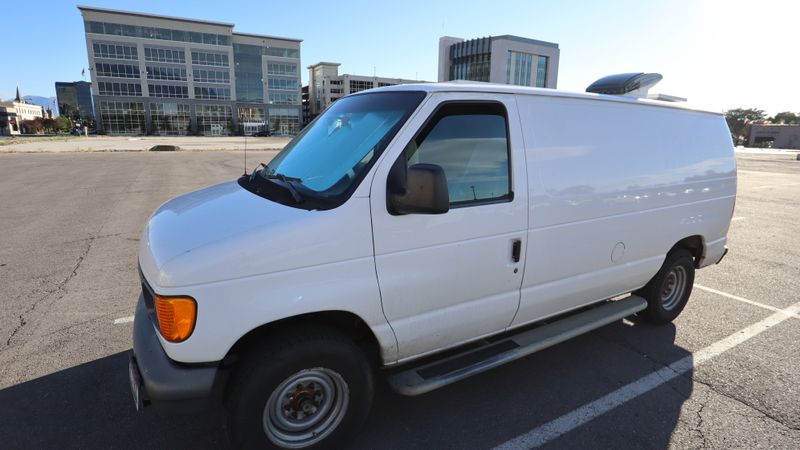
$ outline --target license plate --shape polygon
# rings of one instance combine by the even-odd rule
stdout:
[[[139,373],[138,366],[135,359],[131,358],[129,362],[129,379],[131,391],[136,411],[140,411],[143,407],[143,404],[140,392],[142,384],[141,377]]]

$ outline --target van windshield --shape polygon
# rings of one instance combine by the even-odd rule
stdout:
[[[398,130],[422,101],[425,93],[415,91],[363,93],[343,98],[332,105],[297,136],[268,164],[257,174],[261,179],[276,183],[282,180],[290,180],[292,185],[304,199],[310,198],[317,202],[327,200],[334,202],[328,208],[337,206],[346,200]]]

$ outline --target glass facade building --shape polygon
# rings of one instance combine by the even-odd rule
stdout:
[[[86,7],[78,7],[83,16],[92,83],[91,96],[98,107],[97,124],[99,131],[110,134],[207,135],[253,134],[265,130],[278,134],[294,134],[300,131],[300,40],[234,32],[234,24]]]
[[[446,36],[439,39],[439,81],[447,81],[464,80],[550,88],[557,88],[557,74],[560,55],[558,44],[510,35],[503,35],[468,40]]]
[[[450,58],[452,62],[450,69],[450,80],[467,80],[488,82],[490,78],[491,50],[491,38],[481,38],[461,42],[450,46]]]
[[[77,81],[75,82],[56,82],[55,86],[57,98],[57,102],[60,114],[79,121],[88,121],[93,120],[95,116],[92,98],[91,83],[83,81]]]
[[[152,133],[158,135],[182,135],[191,132],[191,108],[189,104],[181,103],[151,103],[150,108]]]

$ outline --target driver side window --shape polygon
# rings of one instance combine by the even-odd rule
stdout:
[[[404,150],[408,166],[421,163],[436,164],[443,168],[446,176],[451,207],[465,206],[511,200],[509,156],[506,113],[502,105],[495,103],[450,103],[442,106],[416,138],[411,141]]]

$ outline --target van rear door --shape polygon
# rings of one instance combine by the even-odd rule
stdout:
[[[398,339],[400,360],[445,348],[503,330],[509,326],[518,308],[524,264],[527,222],[527,182],[524,152],[514,96],[477,93],[437,93],[429,99],[401,133],[382,161],[373,180],[371,199],[376,266],[384,312]],[[388,211],[386,198],[387,178],[390,168],[401,157],[407,166],[421,163],[441,165],[446,175],[451,209],[445,214],[416,214],[394,215]]]

